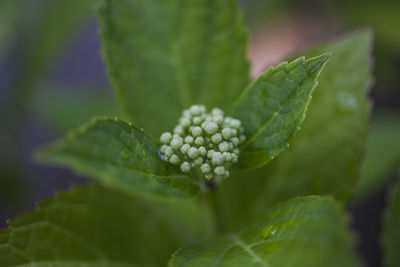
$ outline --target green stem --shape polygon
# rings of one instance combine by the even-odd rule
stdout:
[[[223,226],[221,218],[221,210],[218,199],[217,191],[217,187],[214,183],[207,184],[207,190],[205,193],[205,201],[210,208],[214,218],[215,226],[215,231],[218,235],[218,233],[222,233],[224,229]]]

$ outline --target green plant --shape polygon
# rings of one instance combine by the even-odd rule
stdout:
[[[96,179],[97,183],[75,187],[39,204],[36,210],[13,219],[8,228],[0,231],[0,266],[25,265],[48,266],[163,266],[169,262],[170,266],[359,266],[359,261],[354,252],[354,238],[348,227],[348,219],[342,205],[348,201],[355,186],[364,151],[370,107],[367,96],[370,79],[370,61],[371,40],[369,32],[356,33],[334,43],[323,45],[298,58],[269,69],[252,83],[249,78],[249,65],[246,58],[247,35],[235,0],[158,1],[154,0],[103,0],[99,9],[102,42],[109,75],[121,105],[133,123],[114,118],[99,118],[71,132],[63,139],[41,150],[38,157],[42,160],[71,167],[78,172]],[[173,129],[182,110],[201,103],[191,115],[205,114],[202,121],[181,121],[174,138],[163,132]],[[219,107],[236,122],[225,122],[219,109],[209,118],[219,126],[201,124],[208,119],[204,110]],[[223,154],[215,162],[213,177],[200,164],[213,164],[213,157],[207,155],[211,150]],[[197,152],[182,152],[184,143],[193,144]],[[185,141],[188,132],[204,140]],[[186,163],[194,165],[182,167],[181,158],[187,154]],[[221,132],[220,140],[212,141],[216,130]],[[191,123],[200,128],[188,130]],[[161,136],[161,143],[153,138]]]

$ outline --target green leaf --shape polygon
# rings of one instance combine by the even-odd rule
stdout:
[[[356,202],[360,201],[371,194],[382,188],[387,181],[400,165],[400,114],[386,112],[378,113],[372,121],[372,128],[369,136],[367,148],[367,153],[362,165],[361,176],[355,191],[353,201]]]
[[[158,145],[141,129],[117,119],[98,118],[76,130],[70,132],[66,138],[46,148],[39,153],[40,158],[52,163],[56,163],[69,166],[81,173],[97,179],[107,185],[132,193],[167,197],[185,197],[198,195],[199,187],[197,182],[181,175],[175,175],[163,164],[158,155]]]
[[[317,84],[317,79],[322,69],[329,58],[331,54],[326,54],[306,60],[303,56],[289,63],[285,62],[268,70],[246,88],[238,100],[235,105],[234,117],[242,121],[247,140],[242,149],[241,165],[245,168],[254,168],[263,166],[288,147],[288,142],[297,131],[304,118],[313,90]]]
[[[238,9],[236,0],[193,0],[189,1],[167,0],[124,0],[118,1],[104,0],[99,13],[101,25],[101,36],[104,47],[104,54],[108,68],[108,72],[120,102],[125,110],[138,125],[155,135],[173,127],[182,110],[195,103],[205,104],[209,107],[218,106],[222,108],[229,108],[234,98],[248,84],[249,68],[246,56],[247,34],[243,27],[242,16]]]
[[[400,189],[399,184],[397,184],[391,193],[388,203],[389,203],[386,212],[384,220],[383,240],[384,254],[384,258],[385,266],[389,267],[393,267],[400,266],[400,256],[399,254],[400,240]]]
[[[332,51],[334,55],[320,76],[318,89],[314,92],[307,116],[302,126],[302,130],[294,138],[290,148],[267,166],[250,172],[238,172],[227,179],[220,191],[220,201],[221,217],[232,225],[240,224],[240,221],[264,212],[266,207],[270,207],[275,203],[298,195],[319,194],[330,194],[342,201],[347,201],[354,190],[365,151],[370,106],[367,96],[370,80],[370,64],[371,38],[369,32],[360,32],[347,37],[329,45],[324,45],[309,54],[318,54],[322,51]]]
[[[342,209],[330,198],[311,196],[291,200],[279,206],[258,223],[235,234],[229,234],[207,241],[185,247],[177,252],[170,261],[170,266],[263,266],[274,267],[297,266],[318,267],[323,266],[328,267],[333,266],[348,267],[360,266],[353,252],[354,241],[353,236],[347,228],[348,221]]]
[[[9,227],[0,231],[0,266],[138,266],[164,266],[173,251],[186,243],[198,238],[209,235],[211,226],[208,213],[197,203],[193,201],[182,201],[174,203],[166,202],[150,202],[134,198],[129,195],[100,186],[96,184],[75,187],[52,198],[41,202],[35,210],[14,219],[9,223]]]

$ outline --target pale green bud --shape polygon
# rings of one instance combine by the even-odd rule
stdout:
[[[200,169],[203,174],[206,174],[211,172],[211,166],[207,163],[205,163],[201,165]]]
[[[222,153],[224,157],[224,160],[228,162],[232,160],[232,154],[228,152],[224,152]]]
[[[184,144],[181,148],[180,150],[182,154],[187,154],[188,150],[190,149],[190,145],[188,144]]]
[[[165,148],[165,153],[164,151],[165,156],[170,157],[172,156],[173,152],[173,151],[172,147],[168,146]]]
[[[194,116],[200,115],[202,111],[202,108],[201,107],[197,105],[194,105],[190,107],[190,113]]]
[[[241,134],[239,138],[241,145],[244,141],[245,143],[246,138],[245,135],[242,134],[242,136]]]
[[[160,138],[160,142],[164,144],[169,144],[170,140],[171,142],[172,136],[170,132],[166,132],[162,134]]]
[[[221,109],[217,108],[213,108],[211,113],[213,114],[211,115],[218,115],[223,116],[224,114],[224,113]]]
[[[215,152],[214,150],[208,150],[207,155],[207,157],[211,159],[213,156]]]
[[[214,173],[219,176],[223,176],[225,174],[225,170],[224,166],[218,166],[214,169]]]
[[[222,141],[222,137],[221,134],[217,133],[211,136],[211,141],[216,144],[218,144]]]
[[[226,170],[223,175],[224,179],[225,178],[229,177],[229,173],[230,175],[229,171]]]
[[[184,140],[186,142],[184,143],[191,144],[194,142],[194,138],[192,136],[188,135],[189,136],[186,136]]]
[[[224,139],[228,140],[232,135],[232,132],[230,128],[224,128],[221,132],[222,135]]]
[[[195,143],[196,145],[200,145],[199,146],[204,144],[204,138],[201,136],[197,137],[196,136]]]
[[[174,134],[176,134],[180,136],[184,134],[184,130],[182,126],[180,125],[179,125],[175,127],[174,130]]]
[[[169,162],[174,165],[175,165],[179,164],[180,160],[179,156],[175,154],[174,154],[170,157]]]
[[[232,119],[230,123],[230,126],[235,129],[237,130],[241,127],[241,123],[240,121],[236,119]]]
[[[185,128],[189,127],[191,124],[190,120],[188,118],[184,117],[180,119],[180,125]]]
[[[164,156],[163,160],[166,162],[169,162],[169,157],[168,156]]]
[[[193,147],[191,147],[188,151],[188,156],[192,159],[194,159],[198,157],[199,156],[199,152],[197,148]]]
[[[185,161],[185,162],[182,163],[180,167],[181,171],[185,173],[186,173],[190,172],[191,168],[191,167],[190,163],[189,163]]]
[[[211,158],[211,163],[214,165],[219,165],[223,163],[224,162],[224,158],[221,152],[215,152],[213,155],[212,160]]]
[[[183,117],[187,118],[191,118],[191,115],[190,110],[184,110],[182,113]]]
[[[211,173],[207,173],[209,174],[205,174],[204,177],[209,180],[213,178],[215,176]]]
[[[231,143],[235,146],[238,146],[240,141],[239,142],[239,138],[237,137],[233,137],[230,139]]]
[[[202,118],[197,116],[192,119],[194,125],[200,125],[201,124],[203,120],[201,119]]]
[[[239,155],[239,150],[240,149],[236,148],[234,150],[233,148],[233,153],[237,155]]]
[[[170,144],[172,149],[177,150],[178,150],[182,147],[183,143],[183,139],[181,137],[175,138],[175,137],[171,140]]]
[[[231,149],[230,148],[229,142],[228,144],[225,140],[224,142],[221,142],[218,146],[219,150],[222,152],[227,152]]]
[[[219,114],[215,115],[212,117],[212,121],[217,124],[220,125],[223,123],[223,116],[221,115],[217,115]]]
[[[196,126],[194,128],[193,126],[191,133],[192,131],[192,135],[195,137],[203,135],[202,134],[202,129],[200,127]]]
[[[202,146],[201,145],[198,149],[200,156],[204,157],[205,155],[206,157],[207,152],[206,148]]]
[[[203,161],[204,160],[200,157],[197,158],[193,161],[195,166],[199,167],[200,166],[202,165]]]
[[[208,122],[207,124],[206,122],[204,129],[207,134],[211,135],[217,132],[218,130],[218,125],[216,123],[212,122]]]
[[[232,162],[235,163],[239,162],[238,161],[238,155],[237,155],[233,153],[231,154],[232,158]]]
[[[167,147],[167,145],[162,145],[160,148],[160,152],[163,154],[165,154],[165,151]]]

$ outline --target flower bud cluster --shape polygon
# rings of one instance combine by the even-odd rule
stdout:
[[[239,120],[229,117],[224,117],[224,112],[218,108],[215,108],[208,114],[204,105],[193,105],[189,109],[184,110],[177,126],[174,128],[173,133],[167,132],[163,133],[160,138],[161,146],[159,153],[161,159],[173,165],[179,166],[182,172],[188,173],[198,168],[206,179],[211,179],[215,177],[228,177],[230,167],[238,161],[239,151],[239,145],[245,141],[242,124]]]

